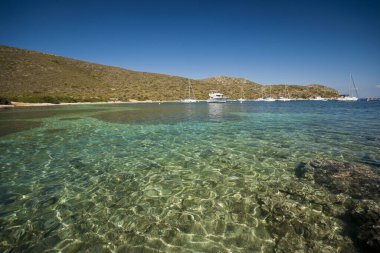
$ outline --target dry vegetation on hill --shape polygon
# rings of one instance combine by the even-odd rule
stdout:
[[[119,100],[123,101],[134,100],[178,100],[186,96],[188,79],[182,77],[134,71],[76,60],[48,54],[4,46],[0,46],[0,101],[7,100],[29,102],[51,102],[102,101]],[[191,80],[195,95],[197,99],[207,99],[210,90],[218,90],[233,99],[240,97],[241,86],[247,99],[253,99],[269,94],[269,86],[258,84],[242,78],[234,78],[221,76],[199,80]],[[307,98],[317,95],[325,97],[334,97],[339,94],[336,90],[320,85],[301,86],[297,85],[288,85],[287,88],[291,97],[296,98]],[[272,97],[284,96],[284,85],[271,85]]]

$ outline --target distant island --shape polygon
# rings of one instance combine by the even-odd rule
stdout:
[[[91,102],[118,101],[144,101],[179,100],[185,97],[189,78],[162,74],[135,71],[92,63],[34,51],[26,50],[5,46],[0,46],[0,105],[12,101],[34,103]],[[246,99],[254,99],[271,94],[272,97],[277,98],[286,95],[296,99],[306,99],[318,96],[329,98],[338,97],[338,91],[322,85],[313,84],[307,85],[286,85],[286,90],[284,84],[272,85],[262,85],[243,78],[237,78],[221,76],[197,80],[190,80],[194,91],[195,97],[200,100],[206,100],[210,90],[218,90],[232,99],[240,98],[242,88]]]

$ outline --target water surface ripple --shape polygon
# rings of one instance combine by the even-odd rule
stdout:
[[[340,252],[362,252],[347,232],[348,224],[340,216],[342,209],[336,204],[339,198],[347,198],[344,194],[336,195],[322,187],[317,190],[295,176],[294,170],[298,163],[316,159],[355,162],[364,157],[380,161],[380,103],[358,102],[354,103],[336,102],[295,101],[267,103],[256,102],[217,104],[163,104],[93,105],[13,109],[0,112],[0,252]]]

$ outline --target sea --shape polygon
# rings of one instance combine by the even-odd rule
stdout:
[[[343,192],[333,192],[312,180],[297,177],[296,168],[314,161],[326,161],[363,166],[375,173],[380,173],[380,102],[361,101],[354,102],[320,101],[257,102],[213,104],[202,102],[189,104],[175,103],[76,105],[13,108],[0,110],[0,252],[190,252],[367,252],[355,237],[353,222],[346,218],[347,207],[342,203],[353,199]]]

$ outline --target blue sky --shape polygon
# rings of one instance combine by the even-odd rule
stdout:
[[[177,75],[197,79],[219,75],[242,77],[264,84],[304,84],[317,83],[336,88],[342,93],[346,93],[349,80],[349,72],[353,74],[361,97],[380,97],[380,0],[316,1],[245,1],[241,0],[227,1],[179,1],[151,0],[127,1],[75,1],[1,0],[0,5],[0,44],[45,52],[88,61],[142,71]]]

